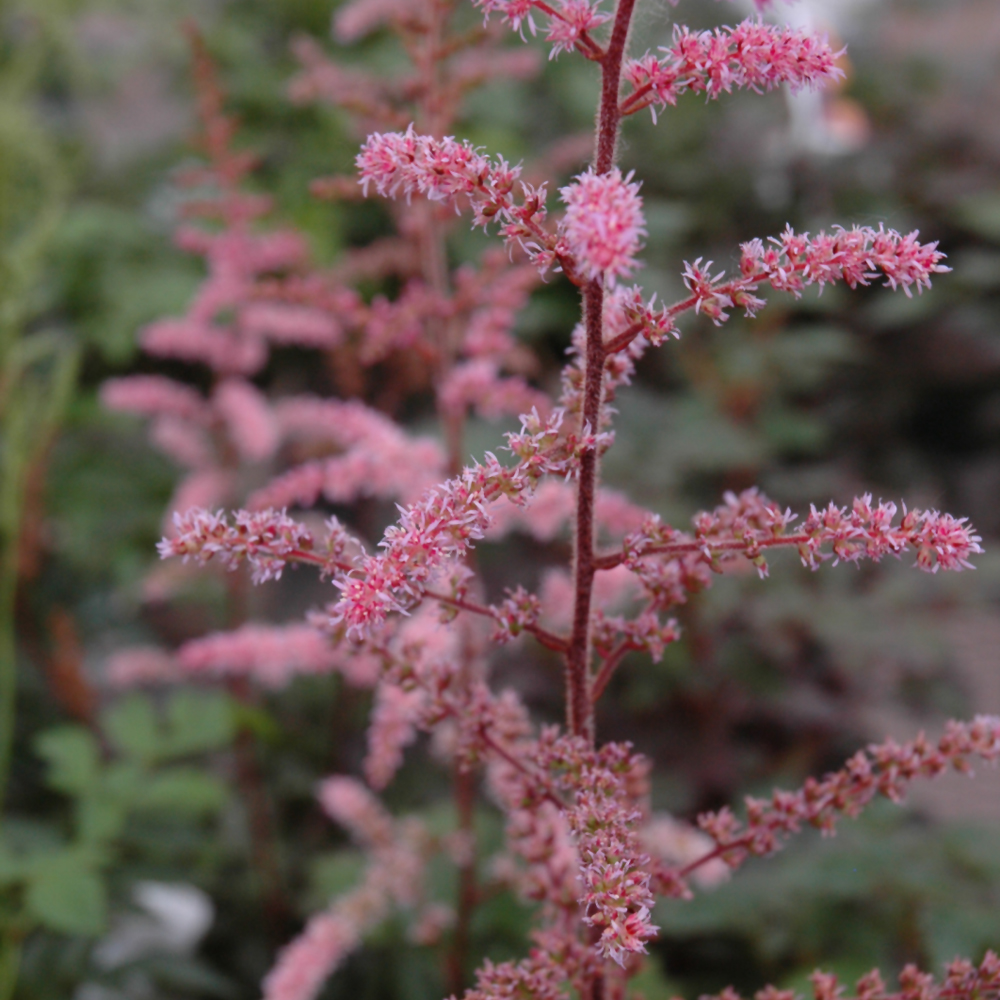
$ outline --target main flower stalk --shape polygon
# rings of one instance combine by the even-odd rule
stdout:
[[[572,631],[566,658],[567,700],[567,727],[575,735],[583,738],[593,745],[595,734],[589,670],[591,636],[590,631],[593,584],[596,570],[594,559],[594,515],[599,467],[599,455],[596,447],[582,454],[578,477],[574,543],[574,571],[575,593]],[[613,167],[621,116],[619,97],[623,62],[635,0],[620,0],[615,15],[610,41],[600,61],[602,76],[602,93],[597,128],[594,172],[599,175],[608,173]],[[599,431],[606,355],[603,336],[604,286],[602,279],[594,278],[588,282],[583,291],[586,340],[585,371],[581,433]]]

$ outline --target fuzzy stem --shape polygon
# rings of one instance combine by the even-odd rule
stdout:
[[[592,685],[591,696],[592,701],[596,703],[603,693],[617,668],[628,652],[638,647],[627,641],[623,641],[609,653],[594,680]]]
[[[591,606],[594,574],[594,513],[598,476],[598,453],[592,450],[582,455],[578,483],[574,548],[575,597],[572,632],[567,653],[567,724],[570,731],[593,744],[594,724],[589,675]],[[602,92],[597,130],[594,168],[597,174],[607,173],[613,165],[620,120],[619,95],[622,64],[635,0],[620,0],[607,50],[602,58]],[[586,336],[586,356],[582,424],[596,434],[600,428],[604,365],[606,356],[603,341],[603,317],[604,289],[601,281],[593,280],[586,285],[583,293]]]

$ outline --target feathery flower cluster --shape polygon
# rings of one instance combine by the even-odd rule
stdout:
[[[350,778],[338,777],[326,780],[319,790],[321,803],[332,818],[346,827],[369,856],[369,864],[360,885],[335,900],[330,907],[309,920],[303,933],[280,952],[276,963],[263,982],[264,1000],[312,1000],[335,968],[360,945],[364,934],[382,922],[395,906],[412,906],[420,896],[428,836],[416,821],[397,824],[364,786]]]
[[[887,287],[900,288],[909,296],[914,285],[918,292],[931,286],[931,274],[951,271],[941,263],[945,255],[937,249],[937,243],[919,244],[916,231],[903,236],[891,229],[854,226],[850,229],[835,227],[833,234],[819,233],[814,239],[807,234],[797,234],[789,227],[777,238],[771,238],[767,247],[758,239],[742,245],[741,272],[744,278],[756,282],[766,281],[775,289],[798,293],[805,285],[845,282],[853,289],[882,274]]]
[[[354,0],[341,7],[334,22],[341,37],[358,37],[385,23],[401,34],[414,61],[413,76],[384,81],[331,64],[316,47],[301,43],[298,99],[323,99],[352,108],[372,131],[356,159],[360,189],[394,199],[399,232],[353,252],[332,272],[306,271],[305,243],[294,234],[251,230],[264,205],[235,186],[249,167],[227,144],[232,125],[214,114],[214,162],[207,174],[225,193],[200,213],[223,221],[218,231],[182,230],[182,243],[206,258],[209,275],[185,317],[148,328],[144,342],[151,352],[209,364],[215,380],[205,396],[165,379],[145,376],[107,386],[108,404],[153,418],[157,443],[193,471],[176,502],[175,535],[160,542],[160,556],[251,567],[255,583],[278,577],[289,562],[310,563],[341,592],[309,625],[244,627],[188,642],[166,658],[134,658],[133,672],[245,674],[275,688],[297,674],[334,671],[375,692],[363,772],[371,789],[389,785],[419,731],[433,734],[435,751],[455,769],[458,813],[472,815],[473,769],[482,765],[506,820],[506,845],[493,866],[497,880],[540,904],[530,954],[521,962],[485,963],[465,1000],[555,999],[596,995],[605,976],[618,993],[657,929],[651,919],[655,893],[685,896],[687,875],[710,885],[751,854],[768,854],[805,823],[831,832],[840,815],[855,815],[878,793],[897,800],[910,780],[1000,757],[1000,718],[952,724],[941,741],[872,746],[835,774],[765,802],[748,800],[745,824],[727,810],[700,818],[701,833],[664,816],[645,823],[646,769],[629,744],[593,745],[593,705],[629,650],[659,658],[680,632],[665,612],[705,586],[726,561],[750,560],[764,577],[769,547],[795,547],[806,566],[914,551],[921,570],[961,570],[981,548],[971,525],[944,513],[905,510],[861,496],[849,510],[832,504],[801,521],[751,489],[694,518],[693,532],[678,532],[598,484],[596,459],[613,442],[611,405],[646,349],[678,334],[676,318],[691,309],[722,323],[732,307],[755,313],[762,284],[797,294],[808,284],[866,285],[877,276],[909,295],[946,269],[936,247],[879,227],[780,237],[744,244],[740,275],[727,281],[699,259],[684,270],[688,297],[667,307],[616,284],[634,271],[646,231],[638,183],[612,164],[620,116],[675,103],[681,94],[814,86],[841,76],[830,44],[808,33],[751,21],[709,33],[679,29],[661,55],[623,61],[631,92],[602,102],[596,165],[559,190],[567,213],[557,226],[547,222],[546,187],[523,183],[521,169],[454,138],[418,134],[410,121],[430,121],[439,133],[451,127],[463,93],[498,66],[521,76],[530,61],[488,49],[491,32],[451,35],[446,8],[429,0]],[[422,898],[424,866],[432,850],[446,849],[473,899],[478,869],[473,821],[434,842],[416,822],[393,819],[360,781],[337,776],[318,792],[325,811],[348,830],[370,859],[359,885],[310,920],[265,980],[265,1000],[310,1000],[362,937],[398,907],[414,910],[414,939],[432,940],[452,917]],[[247,379],[264,367],[269,342],[336,349],[361,372],[397,352],[413,359],[442,416],[447,444],[406,435],[392,420],[359,401],[270,400]],[[586,320],[574,333],[558,409],[526,380],[531,364],[514,334],[515,320],[538,276],[551,267],[586,289]],[[631,4],[603,44],[592,35],[611,19],[596,0],[472,0],[522,33],[543,26],[553,56],[574,50],[600,64],[607,95],[617,95]],[[571,697],[567,728],[536,731],[515,693],[494,694],[487,682],[486,636],[501,644],[526,634],[565,659]],[[557,538],[575,527],[574,576],[554,566],[543,574],[538,596],[519,586],[495,605],[483,604],[469,553],[477,541],[519,528],[541,542]],[[319,539],[280,509],[322,499],[341,505],[372,496],[404,504],[373,555],[333,520]],[[524,249],[531,263],[514,265],[500,248],[448,276],[445,209],[469,206],[478,227],[497,221],[503,239]],[[443,481],[446,469],[460,470],[462,425],[470,409],[489,419],[521,412],[521,431],[507,436],[510,466],[491,455]],[[182,499],[236,497],[245,467],[291,459],[292,466],[253,495],[233,519],[180,505]],[[979,969],[955,965],[941,998],[992,989],[1000,975],[992,958]],[[347,282],[387,279],[399,293],[363,299]],[[929,1000],[927,981],[912,973],[899,1000]],[[890,1000],[873,979],[859,990],[859,1000]],[[837,986],[816,977],[816,1000],[835,1000]],[[328,197],[344,195],[344,177],[324,182]],[[591,551],[594,539],[618,547],[606,556]],[[457,913],[456,948],[471,916]],[[757,1000],[792,1000],[774,989]],[[438,204],[409,206],[413,194]]]
[[[787,83],[793,90],[816,86],[844,76],[835,63],[841,54],[834,51],[826,41],[807,31],[746,20],[734,28],[725,27],[701,32],[675,25],[672,45],[661,47],[662,56],[647,55],[626,63],[622,73],[633,89],[622,101],[622,114],[631,114],[650,106],[655,117],[655,106],[675,105],[678,97],[687,92],[705,93],[710,99],[743,87],[759,92]]]
[[[465,993],[464,1000],[497,1000],[504,997],[529,997],[533,1000],[566,1000],[565,984],[570,971],[567,950],[564,945],[570,942],[558,942],[563,945],[557,956],[542,948],[534,948],[528,958],[519,962],[507,962],[496,964],[487,959],[476,973],[476,987]]]
[[[887,989],[878,970],[873,970],[857,979],[853,996],[847,994],[835,975],[817,970],[810,976],[813,1000],[993,1000],[1000,995],[1000,959],[994,951],[987,951],[981,963],[977,966],[965,959],[956,959],[947,965],[944,978],[937,982],[932,974],[922,972],[913,964],[907,964],[899,974],[899,990]],[[794,990],[784,990],[769,986],[754,994],[754,1000],[802,1000]],[[731,987],[717,995],[705,996],[702,1000],[741,1000],[740,995]]]
[[[401,194],[422,194],[431,200],[449,204],[460,210],[462,199],[467,199],[474,211],[474,225],[486,227],[493,220],[501,222],[501,233],[508,244],[518,243],[543,274],[548,268],[564,262],[564,254],[558,238],[545,231],[547,191],[544,185],[536,188],[521,181],[522,202],[515,203],[513,190],[520,177],[520,167],[510,167],[501,157],[494,163],[466,141],[460,143],[450,136],[442,139],[415,133],[412,124],[405,133],[375,133],[369,136],[356,159],[360,183],[366,195],[371,184],[381,196],[394,198]]]
[[[545,414],[552,406],[548,395],[532,388],[521,376],[500,377],[499,364],[488,358],[474,358],[455,365],[439,388],[438,399],[441,410],[450,415],[463,417],[471,407],[486,420],[494,420],[507,415],[516,416],[533,408]]]
[[[973,567],[969,560],[972,555],[981,553],[980,538],[967,523],[967,519],[936,511],[904,510],[899,525],[891,524],[898,510],[893,502],[882,502],[873,507],[871,494],[855,499],[851,511],[831,505],[819,512],[813,507],[808,518],[803,522],[802,531],[809,539],[799,547],[803,563],[815,569],[820,560],[830,557],[818,551],[823,544],[831,543],[835,559],[856,562],[862,558],[880,559],[886,554],[898,555],[909,548],[917,550],[916,566],[927,572],[936,572],[940,569],[958,571]]]
[[[421,598],[426,585],[446,563],[459,561],[477,540],[482,539],[489,524],[488,502],[502,494],[516,500],[533,485],[529,476],[521,467],[504,467],[493,455],[488,455],[485,463],[465,470],[463,474],[429,491],[421,501],[402,509],[398,522],[388,528],[382,541],[383,553],[360,559],[356,573],[335,582],[342,592],[341,599],[328,608],[331,624],[345,623],[350,635],[362,637],[373,627],[383,622],[391,612],[405,612]]]
[[[315,541],[309,531],[282,511],[270,509],[257,512],[237,511],[234,516],[234,524],[230,525],[223,512],[211,513],[203,509],[193,508],[183,513],[174,514],[175,536],[161,540],[157,548],[161,558],[180,556],[184,562],[191,560],[206,563],[215,557],[227,570],[234,570],[245,560],[251,565],[254,583],[262,583],[272,579],[279,579],[288,562],[311,552]]]
[[[607,569],[624,562],[652,585],[659,577],[643,557],[658,553],[680,558],[695,555],[714,568],[722,560],[744,557],[752,561],[763,578],[767,575],[766,549],[779,546],[796,546],[803,564],[815,570],[826,559],[853,561],[869,558],[879,562],[886,554],[897,556],[910,548],[917,552],[916,566],[927,572],[971,568],[970,556],[981,553],[980,538],[966,520],[935,511],[907,510],[898,524],[892,523],[897,511],[895,503],[883,502],[873,506],[870,493],[855,499],[850,510],[831,504],[820,512],[814,507],[797,531],[787,532],[798,516],[783,510],[754,488],[737,495],[727,492],[723,506],[694,516],[694,537],[662,524],[657,517],[649,519],[640,529],[625,538],[622,554],[602,558],[598,564]],[[824,546],[830,546],[833,552],[824,552]]]
[[[304,507],[313,506],[321,495],[333,503],[350,503],[362,495],[410,501],[418,497],[442,476],[445,463],[440,445],[430,437],[411,438],[384,415],[358,401],[345,402],[300,396],[279,401],[274,407],[274,419],[283,439],[306,445],[314,455],[317,448],[338,449],[339,453],[329,458],[313,460],[291,468],[251,495],[247,505],[250,509],[275,508],[296,505]]]
[[[643,813],[634,806],[635,779],[646,772],[642,759],[633,755],[629,744],[608,743],[596,751],[589,750],[584,741],[568,737],[553,739],[543,734],[538,757],[556,776],[558,787],[574,796],[565,817],[578,849],[583,892],[579,902],[585,907],[584,921],[601,932],[597,947],[602,955],[623,966],[628,953],[645,953],[645,942],[655,936],[657,928],[651,923],[650,914],[655,901],[650,888],[649,857],[643,852],[637,829]]]
[[[525,23],[533,35],[538,31],[535,14],[548,19],[545,23],[545,40],[553,42],[549,57],[554,59],[560,52],[578,50],[592,59],[600,54],[600,48],[589,35],[591,31],[608,22],[611,16],[600,8],[600,0],[486,0],[473,0],[476,6],[483,10],[487,18],[494,12],[499,13],[505,23],[524,37],[523,30]]]
[[[655,611],[648,610],[631,619],[621,616],[608,616],[597,610],[594,614],[594,645],[597,652],[606,658],[623,655],[627,651],[646,651],[654,662],[659,663],[667,646],[680,638],[680,630],[676,620],[660,621]]]
[[[912,289],[931,288],[931,275],[951,270],[940,262],[946,257],[937,247],[937,243],[919,244],[916,231],[905,236],[881,226],[876,230],[870,227],[835,228],[833,234],[822,232],[813,239],[807,234],[796,234],[789,225],[779,238],[769,238],[770,247],[757,238],[742,245],[741,278],[725,280],[724,272],[712,276],[712,261],[685,262],[684,281],[692,296],[672,308],[673,315],[690,308],[709,317],[717,326],[728,319],[727,308],[742,308],[747,316],[753,316],[765,303],[754,294],[762,283],[798,296],[806,286],[815,284],[822,287],[842,280],[852,288],[869,285],[872,279],[884,276],[886,286],[912,296]]]
[[[360,183],[366,197],[370,184],[383,197],[411,196],[418,193],[432,200],[457,205],[460,198],[467,197],[477,209],[477,223],[503,213],[506,217],[513,207],[512,191],[520,175],[520,167],[511,167],[501,158],[495,164],[467,141],[459,142],[452,137],[439,138],[417,134],[411,124],[405,133],[375,133],[368,137],[356,159]]]
[[[633,182],[631,173],[624,178],[617,167],[604,174],[595,174],[592,169],[574,179],[573,183],[559,190],[567,209],[561,228],[578,270],[588,279],[601,278],[613,284],[616,279],[629,274],[637,267],[635,257],[641,248],[641,239],[646,233],[638,183]]]
[[[971,774],[970,758],[977,757],[991,764],[1000,759],[1000,716],[977,716],[971,723],[948,721],[944,735],[934,744],[921,735],[901,745],[891,739],[854,754],[844,768],[819,780],[809,779],[803,788],[795,792],[775,791],[770,800],[746,798],[747,820],[742,824],[728,808],[699,817],[699,826],[715,841],[716,847],[699,861],[689,862],[684,872],[695,869],[701,862],[720,856],[732,867],[737,867],[748,855],[767,855],[779,849],[785,839],[806,824],[819,828],[825,835],[834,833],[839,816],[856,817],[877,794],[896,802],[901,801],[909,784],[916,778],[934,778],[950,769]]]
[[[343,654],[332,646],[328,636],[319,630],[304,624],[277,626],[246,624],[231,632],[214,633],[185,643],[178,652],[177,660],[181,669],[189,674],[234,675],[251,676],[266,687],[281,688],[287,685],[292,677],[303,674],[327,673],[336,668],[343,658]]]

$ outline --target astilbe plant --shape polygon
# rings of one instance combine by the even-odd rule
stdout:
[[[318,791],[323,808],[365,850],[369,864],[359,885],[313,918],[282,952],[262,985],[267,1000],[309,1000],[369,930],[403,907],[417,942],[451,935],[450,979],[460,990],[478,893],[473,808],[479,785],[506,817],[506,845],[492,866],[497,880],[538,903],[530,953],[521,960],[481,966],[468,1000],[621,996],[657,930],[651,917],[657,895],[688,897],[697,883],[716,881],[751,855],[769,855],[804,825],[832,833],[840,816],[856,816],[877,794],[898,801],[911,781],[1000,758],[1000,718],[950,722],[941,740],[874,744],[832,774],[766,800],[748,800],[743,821],[727,809],[699,817],[700,832],[647,810],[648,763],[627,744],[598,742],[594,706],[626,654],[643,650],[657,660],[681,632],[671,614],[729,564],[750,562],[765,578],[771,549],[793,548],[807,567],[911,554],[921,571],[963,570],[982,548],[966,520],[861,497],[845,509],[831,503],[798,517],[751,488],[677,530],[599,484],[601,456],[614,442],[612,401],[645,351],[679,335],[678,320],[693,311],[721,324],[737,309],[753,316],[767,287],[797,295],[808,285],[872,283],[919,294],[945,266],[937,247],[883,228],[852,227],[745,242],[738,275],[727,277],[700,260],[684,264],[685,298],[660,306],[631,285],[645,233],[640,181],[615,165],[621,119],[674,104],[688,92],[716,98],[734,89],[818,86],[839,76],[837,53],[823,38],[754,20],[708,33],[679,28],[661,54],[627,55],[634,0],[620,0],[613,11],[592,0],[474,0],[487,22],[471,34],[454,26],[456,0],[356,0],[339,10],[334,25],[344,41],[388,25],[401,38],[411,65],[401,78],[378,78],[331,63],[313,42],[301,41],[293,98],[331,102],[351,111],[367,137],[357,156],[358,177],[317,180],[318,197],[386,197],[398,231],[325,270],[310,265],[301,237],[253,225],[267,207],[243,184],[251,163],[232,146],[233,129],[203,50],[197,59],[207,166],[193,179],[207,195],[190,206],[215,228],[182,228],[178,242],[206,259],[208,275],[186,316],[153,324],[142,336],[147,353],[205,364],[215,375],[208,397],[164,377],[131,377],[105,386],[107,404],[151,417],[155,442],[191,471],[176,495],[160,555],[231,570],[247,565],[257,584],[279,577],[288,565],[311,565],[332,588],[329,603],[302,624],[249,625],[188,642],[173,654],[128,650],[113,665],[120,681],[166,680],[189,675],[239,676],[276,688],[298,674],[335,671],[375,693],[363,777],[331,776]],[[592,163],[552,198],[546,183],[528,182],[526,169],[449,136],[466,91],[492,77],[532,73],[533,56],[501,46],[502,24],[595,63],[602,86]],[[415,351],[436,398],[443,439],[418,438],[359,400],[268,398],[252,383],[274,343],[337,351],[364,368]],[[559,271],[580,290],[582,316],[555,400],[527,383],[513,325],[536,280]],[[390,783],[418,732],[435,733],[435,749],[453,766],[459,828],[435,838],[415,819],[393,818],[374,795]],[[517,530],[547,540],[568,524],[573,538],[572,565],[533,594],[521,587],[488,604],[474,558],[476,543]],[[559,654],[565,667],[565,725],[536,728],[517,693],[489,686],[490,649],[526,637]],[[872,972],[855,989],[864,1000],[987,997],[1000,993],[1000,963],[991,953],[977,967],[958,960],[940,983],[908,967],[895,994]],[[367,495],[399,502],[399,516],[373,551],[337,519],[304,522],[286,512],[325,501],[348,505]],[[463,427],[471,410],[487,417],[522,415],[505,454],[463,464]],[[474,265],[449,271],[445,238],[463,212],[504,241]],[[429,857],[448,853],[460,872],[454,911],[428,900],[422,872]],[[397,297],[364,301],[351,284],[365,277],[398,278]],[[814,975],[815,1000],[842,995],[833,977]],[[268,480],[279,455],[301,459]],[[791,996],[769,986],[758,1000]],[[638,612],[618,615],[625,597]]]

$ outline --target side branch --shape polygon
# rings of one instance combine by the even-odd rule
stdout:
[[[966,959],[956,959],[947,966],[945,977],[939,983],[931,974],[922,972],[913,964],[905,966],[899,976],[899,990],[888,991],[879,972],[874,969],[857,980],[853,996],[845,997],[843,988],[835,975],[817,970],[810,976],[813,1000],[995,1000],[1000,994],[1000,956],[989,950],[978,967]],[[793,990],[781,990],[768,985],[754,994],[754,1000],[802,1000]],[[714,996],[704,996],[701,1000],[741,1000],[740,995],[730,987]]]
[[[740,822],[728,807],[699,817],[699,826],[715,840],[715,848],[661,880],[678,893],[684,889],[683,879],[708,862],[721,857],[733,869],[751,856],[764,856],[781,849],[787,839],[807,825],[820,829],[826,835],[832,835],[841,816],[855,818],[878,795],[900,803],[910,783],[917,778],[935,778],[950,769],[971,775],[970,758],[977,757],[991,764],[1000,759],[1000,716],[978,716],[971,722],[948,721],[944,735],[933,745],[923,735],[900,745],[891,739],[858,752],[841,769],[820,780],[810,779],[796,792],[775,791],[769,800],[746,798],[747,822]]]

